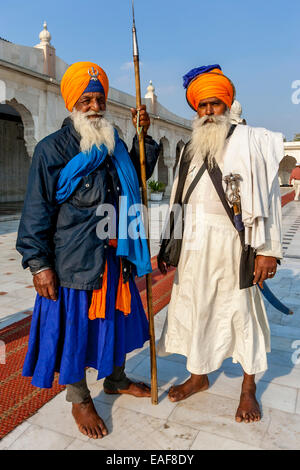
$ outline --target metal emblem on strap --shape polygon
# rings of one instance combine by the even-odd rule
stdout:
[[[94,69],[94,67],[91,67],[88,71],[89,76],[90,74],[91,80],[96,81],[98,80],[99,71]]]
[[[239,186],[239,182],[241,179],[241,175],[237,174],[234,174],[230,173],[230,174],[226,176],[223,178],[227,185],[226,193],[226,197],[229,202],[233,207],[234,211],[234,214],[237,215],[241,213],[241,204]]]

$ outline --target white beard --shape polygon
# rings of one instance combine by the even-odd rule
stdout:
[[[204,159],[207,155],[209,169],[213,167],[215,163],[219,163],[222,159],[225,142],[231,124],[230,119],[230,114],[227,110],[223,115],[217,115],[199,117],[198,115],[194,118],[193,125],[193,129],[189,153],[190,157],[197,166],[201,167]],[[209,119],[213,120],[213,122],[205,122]]]
[[[115,146],[115,142],[114,129],[110,122],[103,118],[104,113],[89,111],[85,113],[79,111],[73,110],[71,114],[75,129],[81,135],[80,150],[86,153],[90,151],[93,145],[95,145],[99,148],[103,143],[107,148],[109,156],[113,153]],[[97,114],[103,117],[89,119],[88,116]]]

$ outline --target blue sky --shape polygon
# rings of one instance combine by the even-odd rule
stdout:
[[[154,82],[159,101],[171,111],[188,118],[194,116],[185,101],[182,77],[188,70],[196,66],[219,63],[224,71],[235,83],[237,91],[237,99],[242,103],[244,116],[250,125],[261,126],[283,132],[289,141],[300,129],[300,104],[292,104],[292,83],[300,78],[300,30],[299,26],[300,4],[299,0],[184,0],[135,0],[136,18],[141,60],[142,93],[144,94],[150,79]],[[38,38],[44,19],[47,23],[57,55],[69,63],[81,60],[94,60],[107,71],[111,85],[126,92],[134,93],[134,77],[130,64],[132,59],[131,38],[131,0],[87,0],[51,0],[47,2],[38,0],[15,0],[11,2],[1,2],[0,36],[18,44],[33,46],[39,42]]]

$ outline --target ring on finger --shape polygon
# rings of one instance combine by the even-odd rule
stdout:
[[[276,273],[274,272],[268,272],[268,275],[274,275]]]

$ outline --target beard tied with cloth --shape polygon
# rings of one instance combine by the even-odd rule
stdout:
[[[175,276],[167,317],[158,346],[158,354],[163,355],[177,353],[187,357],[187,368],[190,373],[200,375],[209,373],[219,368],[225,359],[231,357],[234,362],[239,362],[247,374],[256,374],[267,369],[267,354],[270,350],[270,330],[262,297],[257,286],[244,289],[239,289],[239,270],[242,246],[238,235],[223,206],[207,171],[206,170],[190,196],[184,228],[180,257]],[[195,68],[184,77],[187,102],[196,111],[200,101],[208,98],[217,97],[228,106],[224,115],[205,116],[194,120],[191,140],[183,150],[180,157],[190,159],[190,164],[183,191],[183,198],[207,155],[210,168],[217,162],[224,175],[237,172],[242,178],[240,189],[243,221],[246,229],[246,242],[255,248],[257,254],[282,258],[281,241],[281,215],[280,190],[277,176],[278,164],[283,155],[282,135],[238,124],[231,136],[226,139],[230,125],[230,107],[235,95],[234,87],[230,79],[223,74],[218,65]],[[180,162],[179,160],[171,194],[170,209],[173,203],[178,183]],[[208,118],[214,122],[206,122]]]

